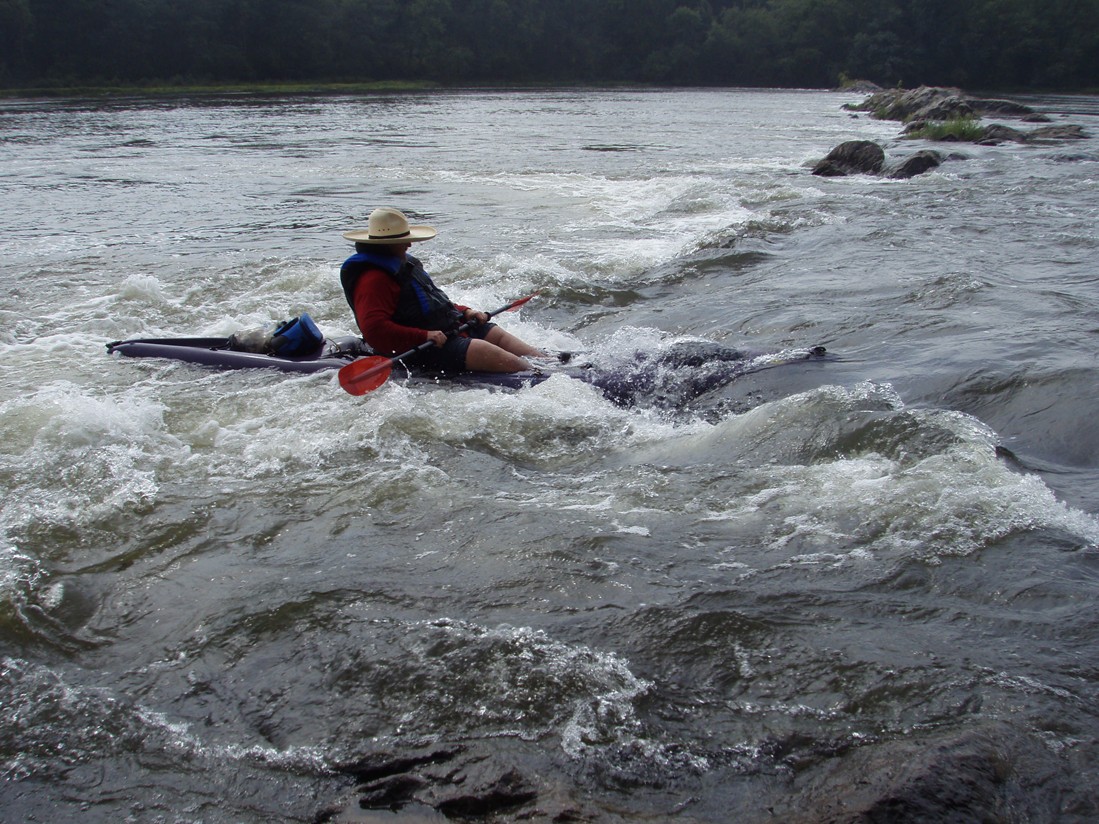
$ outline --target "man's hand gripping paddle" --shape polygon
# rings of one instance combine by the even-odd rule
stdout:
[[[338,376],[341,387],[351,395],[361,396],[381,386],[389,377],[395,363],[418,352],[427,350],[435,345],[432,341],[426,341],[413,349],[393,357],[377,356],[364,357],[353,361],[339,370]],[[518,308],[534,297],[537,293],[515,301],[487,314],[489,319],[504,312]],[[455,333],[463,332],[476,323],[469,321],[456,328]]]

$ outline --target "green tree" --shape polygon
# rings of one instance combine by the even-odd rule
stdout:
[[[704,73],[701,66],[701,56],[707,32],[711,24],[712,14],[708,5],[704,2],[699,9],[681,5],[669,14],[664,25],[664,46],[651,52],[642,69],[643,78],[650,81],[677,83],[695,83],[704,82]]]
[[[336,66],[331,46],[333,38],[332,27],[337,17],[336,0],[241,0],[243,29],[241,33],[247,62],[255,71],[259,78],[279,80],[301,80],[330,77]]]
[[[24,78],[28,70],[27,61],[28,52],[32,44],[32,35],[34,22],[32,13],[27,0],[0,0],[0,82],[7,82]]]
[[[634,82],[831,87],[842,73],[886,83],[953,85],[973,88],[1088,87],[1099,74],[1099,0],[775,0],[461,0],[160,0],[0,0],[0,83],[368,79],[432,80],[442,82]]]
[[[335,72],[338,77],[350,79],[383,80],[401,78],[400,71],[396,64],[400,57],[401,41],[392,39],[400,34],[401,4],[399,0],[342,0],[336,11],[336,19],[333,29],[333,41],[329,46],[336,64]]]
[[[781,43],[774,15],[762,7],[734,7],[726,10],[711,28],[703,45],[702,61],[705,74],[712,82],[748,86],[765,86],[774,83],[768,67],[775,65],[781,56]]]

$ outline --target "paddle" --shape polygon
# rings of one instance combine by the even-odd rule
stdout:
[[[395,363],[418,352],[427,350],[435,345],[433,341],[426,341],[412,349],[393,357],[377,356],[364,357],[353,361],[339,370],[338,376],[341,387],[350,394],[358,396],[368,393],[386,382]],[[524,297],[487,314],[489,319],[499,314],[522,306],[538,293]],[[474,325],[475,321],[468,321],[456,328],[455,333],[460,333]]]

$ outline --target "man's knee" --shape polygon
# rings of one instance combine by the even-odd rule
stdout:
[[[466,368],[475,371],[516,372],[529,368],[529,364],[523,359],[499,347],[487,340],[472,340],[466,354]]]

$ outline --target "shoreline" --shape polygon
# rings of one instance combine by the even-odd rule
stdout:
[[[38,98],[159,96],[242,95],[317,95],[435,91],[443,88],[438,83],[413,81],[374,81],[362,82],[310,83],[306,82],[278,83],[241,83],[118,85],[104,85],[35,86],[15,88],[0,88],[0,99],[34,99]]]
[[[491,90],[524,91],[535,89],[560,88],[592,89],[601,88],[680,90],[753,88],[780,91],[819,91],[870,95],[871,91],[852,84],[848,87],[826,87],[818,88],[770,86],[752,87],[730,86],[670,85],[614,82],[600,83],[537,82],[525,83],[499,82],[471,83],[453,87],[435,81],[393,81],[305,82],[281,82],[165,84],[101,85],[35,85],[23,87],[0,88],[0,99],[28,99],[82,97],[116,98],[120,97],[153,96],[253,95],[258,96],[359,94],[425,92],[453,90]],[[1038,96],[1053,95],[1071,97],[1099,96],[1099,88],[1083,90],[1022,89],[980,90],[979,95]]]

